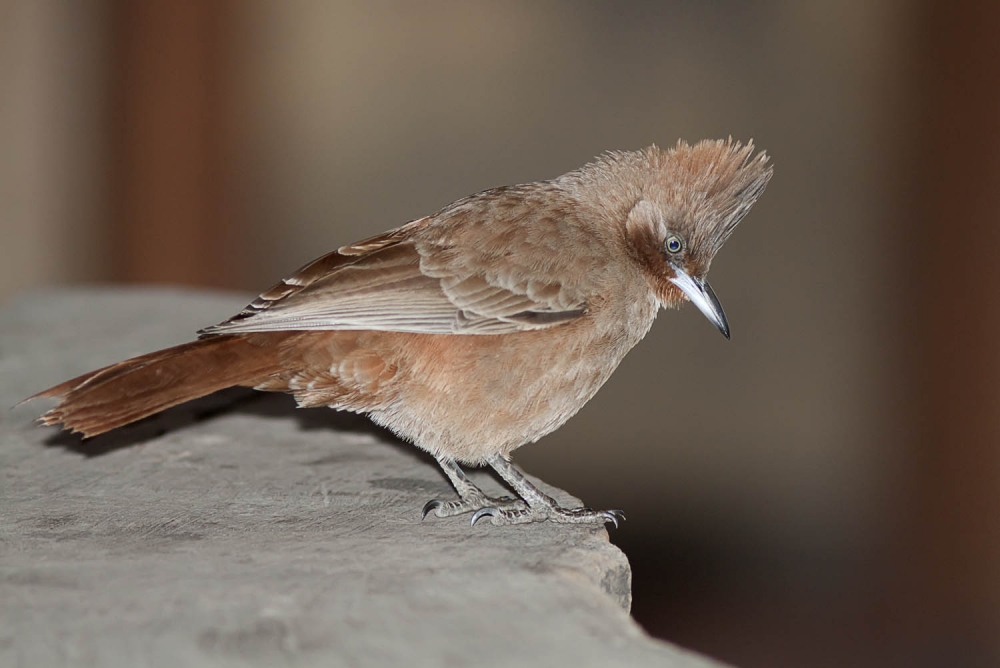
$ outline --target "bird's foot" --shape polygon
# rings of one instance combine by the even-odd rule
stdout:
[[[437,456],[440,465],[459,495],[459,499],[445,501],[434,499],[425,504],[422,511],[422,519],[432,512],[435,516],[443,518],[476,511],[488,507],[514,511],[528,507],[524,501],[507,496],[499,497],[490,497],[468,479],[454,460],[443,456]]]
[[[455,516],[487,508],[502,510],[506,512],[514,512],[526,510],[527,506],[522,500],[507,496],[499,497],[491,497],[481,493],[471,493],[460,499],[443,501],[438,499],[432,499],[425,504],[422,510],[422,519],[431,513],[440,518]]]
[[[588,524],[601,524],[612,523],[616,529],[620,520],[625,521],[624,513],[620,510],[594,510],[586,507],[567,509],[555,504],[527,507],[522,504],[521,508],[504,508],[493,506],[483,507],[476,511],[471,520],[473,526],[480,520],[488,517],[491,523],[496,526],[501,526],[546,521],[546,520],[558,523]]]

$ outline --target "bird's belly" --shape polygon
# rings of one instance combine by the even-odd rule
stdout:
[[[578,331],[569,326],[497,336],[417,336],[395,348],[397,372],[395,400],[371,414],[373,419],[430,452],[449,456],[466,463],[480,463],[493,454],[506,454],[553,431],[575,414],[601,387],[634,343],[614,334],[599,336],[591,330]]]

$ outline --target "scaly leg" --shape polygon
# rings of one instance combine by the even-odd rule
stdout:
[[[432,510],[437,517],[448,517],[478,510],[487,507],[513,511],[525,508],[525,502],[507,496],[496,498],[487,495],[473,483],[467,477],[454,460],[443,456],[437,456],[436,458],[458,494],[460,498],[456,500],[443,501],[434,499],[425,504],[422,511],[424,519]]]
[[[612,523],[617,528],[619,520],[625,520],[622,510],[599,511],[588,508],[563,508],[552,498],[542,492],[528,481],[521,472],[516,469],[510,461],[499,455],[495,455],[487,461],[528,505],[517,508],[506,508],[495,506],[483,506],[472,517],[473,526],[480,518],[489,516],[493,525],[505,525],[527,523],[548,520],[560,523]]]

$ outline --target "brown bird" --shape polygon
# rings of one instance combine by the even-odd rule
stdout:
[[[772,172],[767,156],[730,139],[607,154],[554,180],[493,189],[458,200],[434,214],[321,257],[274,286],[229,320],[200,331],[197,341],[130,359],[64,382],[32,397],[62,398],[40,421],[91,437],[232,385],[292,393],[301,407],[324,406],[361,413],[435,456],[460,498],[430,501],[423,510],[442,517],[475,511],[471,523],[488,516],[495,526],[545,520],[573,523],[617,523],[621,512],[562,507],[531,484],[510,462],[511,452],[559,428],[595,394],[627,353],[648,332],[660,307],[675,308],[690,300],[728,338],[728,321],[706,278],[712,259],[765,188]],[[459,464],[492,466],[521,498],[486,496],[459,468]]]

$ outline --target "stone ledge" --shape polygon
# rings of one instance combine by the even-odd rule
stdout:
[[[499,528],[486,524],[471,528],[467,518],[419,520],[424,501],[453,493],[431,458],[360,418],[323,409],[296,410],[289,397],[231,390],[175,409],[131,427],[87,442],[31,423],[45,407],[41,402],[1,412],[0,432],[0,665],[203,666],[223,664],[357,666],[528,665],[709,667],[720,665],[648,637],[628,616],[631,577],[628,562],[603,529],[545,524]],[[249,301],[245,296],[152,289],[92,289],[30,293],[0,308],[0,404],[10,406],[44,387],[118,359],[188,340],[197,328],[223,319]],[[501,490],[491,477],[473,474],[486,490]],[[572,499],[563,492],[543,487],[565,503]]]

